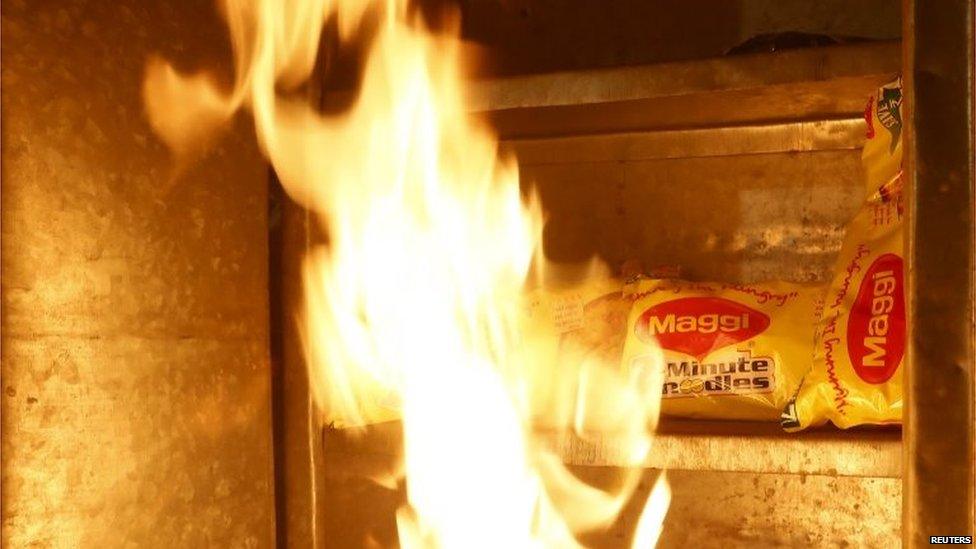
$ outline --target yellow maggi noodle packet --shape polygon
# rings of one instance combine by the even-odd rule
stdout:
[[[867,201],[847,227],[844,241],[827,295],[814,349],[813,363],[796,396],[783,411],[782,425],[788,430],[799,430],[829,421],[842,428],[863,424],[900,423],[902,416],[903,361],[906,335],[902,226],[903,212],[901,162],[902,158],[901,79],[882,86],[871,98],[866,109],[867,139],[862,155],[866,179]]]
[[[558,402],[568,394],[578,394],[579,375],[586,368],[606,368],[618,371],[623,348],[628,314],[632,303],[623,297],[621,280],[606,276],[597,276],[578,283],[535,290],[528,293],[522,327],[523,351],[531,353],[530,385],[534,395],[533,402],[537,408],[533,413],[535,423],[548,426],[561,426],[565,424],[571,407],[578,406],[579,402],[572,403]],[[568,382],[575,387],[564,387]]]
[[[809,369],[811,344],[823,287],[782,282],[746,284],[699,283],[674,280],[639,279],[628,285],[626,292],[633,302],[628,321],[623,368],[632,376],[660,381],[663,375],[661,412],[665,415],[719,419],[777,420],[784,405],[794,393],[803,373]]]
[[[547,288],[534,291],[529,294],[526,311],[527,329],[552,336],[561,345],[573,345],[604,356],[615,362],[619,362],[619,351],[622,347],[629,302],[622,299],[623,282],[612,278],[598,278],[565,288]]]

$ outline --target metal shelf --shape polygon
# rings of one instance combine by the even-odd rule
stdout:
[[[653,449],[646,464],[647,468],[676,470],[892,478],[899,478],[901,469],[901,434],[899,429],[866,429],[846,432],[833,429],[823,429],[797,434],[784,433],[777,425],[768,423],[674,420],[663,420],[655,437]],[[400,453],[401,435],[399,421],[369,426],[359,436],[344,430],[327,429],[323,431],[323,445],[327,461],[345,474],[354,471],[364,472],[395,460]],[[608,467],[623,466],[625,462],[621,441],[609,433],[583,437],[541,429],[536,433],[570,465]]]
[[[879,83],[899,72],[901,63],[901,42],[887,41],[862,44],[806,49],[641,66],[524,76],[476,82],[469,90],[468,100],[472,110],[483,114],[505,139],[516,138],[730,125],[789,120],[819,120],[855,116],[863,111],[864,100]]]
[[[784,433],[778,425],[765,423],[675,420],[663,420],[654,439],[653,448],[646,464],[648,468],[695,471],[708,471],[892,478],[901,477],[901,434],[899,429],[866,429],[846,432],[829,428],[794,434]],[[557,449],[568,464],[590,466],[619,466],[625,463],[619,442],[613,436],[601,435],[583,438],[573,435],[555,433],[548,435],[551,445]]]

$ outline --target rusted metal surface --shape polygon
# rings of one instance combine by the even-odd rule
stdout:
[[[976,199],[973,146],[974,3],[970,0],[935,2],[907,1],[906,85],[908,102],[908,154],[909,222],[907,231],[909,304],[910,319],[906,392],[905,439],[904,544],[909,547],[928,545],[930,535],[974,535],[974,466],[974,428],[976,401],[974,353],[974,222]]]
[[[245,124],[232,128],[207,156],[175,177],[167,151],[152,135],[142,115],[141,78],[147,55],[158,51],[189,67],[229,61],[219,20],[209,0],[173,4],[132,0],[119,2],[4,2],[2,8],[3,85],[2,170],[2,545],[12,547],[265,547],[273,545],[272,471],[267,316],[266,170]]]

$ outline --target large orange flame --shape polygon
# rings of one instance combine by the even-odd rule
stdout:
[[[227,0],[221,5],[231,31],[236,61],[236,82],[230,93],[220,93],[205,75],[184,76],[159,59],[149,63],[145,88],[147,110],[155,129],[179,156],[199,147],[240,108],[250,108],[261,144],[288,192],[322,221],[330,243],[310,253],[305,262],[306,307],[299,321],[307,343],[311,386],[321,411],[339,425],[355,427],[396,415],[402,418],[408,503],[397,516],[402,546],[484,547],[575,546],[577,534],[610,524],[637,485],[639,468],[650,449],[649,427],[657,418],[657,391],[648,391],[620,376],[617,364],[604,364],[584,355],[556,364],[546,352],[547,342],[523,326],[522,301],[530,268],[540,248],[542,219],[537,203],[523,200],[513,159],[500,160],[492,132],[469,117],[464,106],[457,38],[430,33],[419,20],[408,18],[405,2],[306,0]],[[338,17],[341,38],[347,38],[370,10],[383,18],[371,48],[359,96],[350,112],[327,117],[287,92],[310,80],[321,30],[328,18]],[[548,428],[576,433],[611,432],[623,441],[632,468],[619,489],[609,493],[581,483],[536,435],[532,418],[544,417]],[[662,476],[643,512],[634,543],[654,545],[669,498]]]

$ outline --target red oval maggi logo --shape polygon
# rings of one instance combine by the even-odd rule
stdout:
[[[738,302],[716,297],[687,297],[660,303],[645,310],[637,319],[635,333],[640,340],[657,343],[662,348],[688,354],[700,360],[713,351],[754,337],[767,329],[770,323],[769,317]]]
[[[902,257],[894,254],[885,254],[875,260],[867,270],[848,318],[847,337],[848,354],[853,368],[859,377],[869,383],[878,384],[889,380],[899,367],[904,353],[906,331]]]

